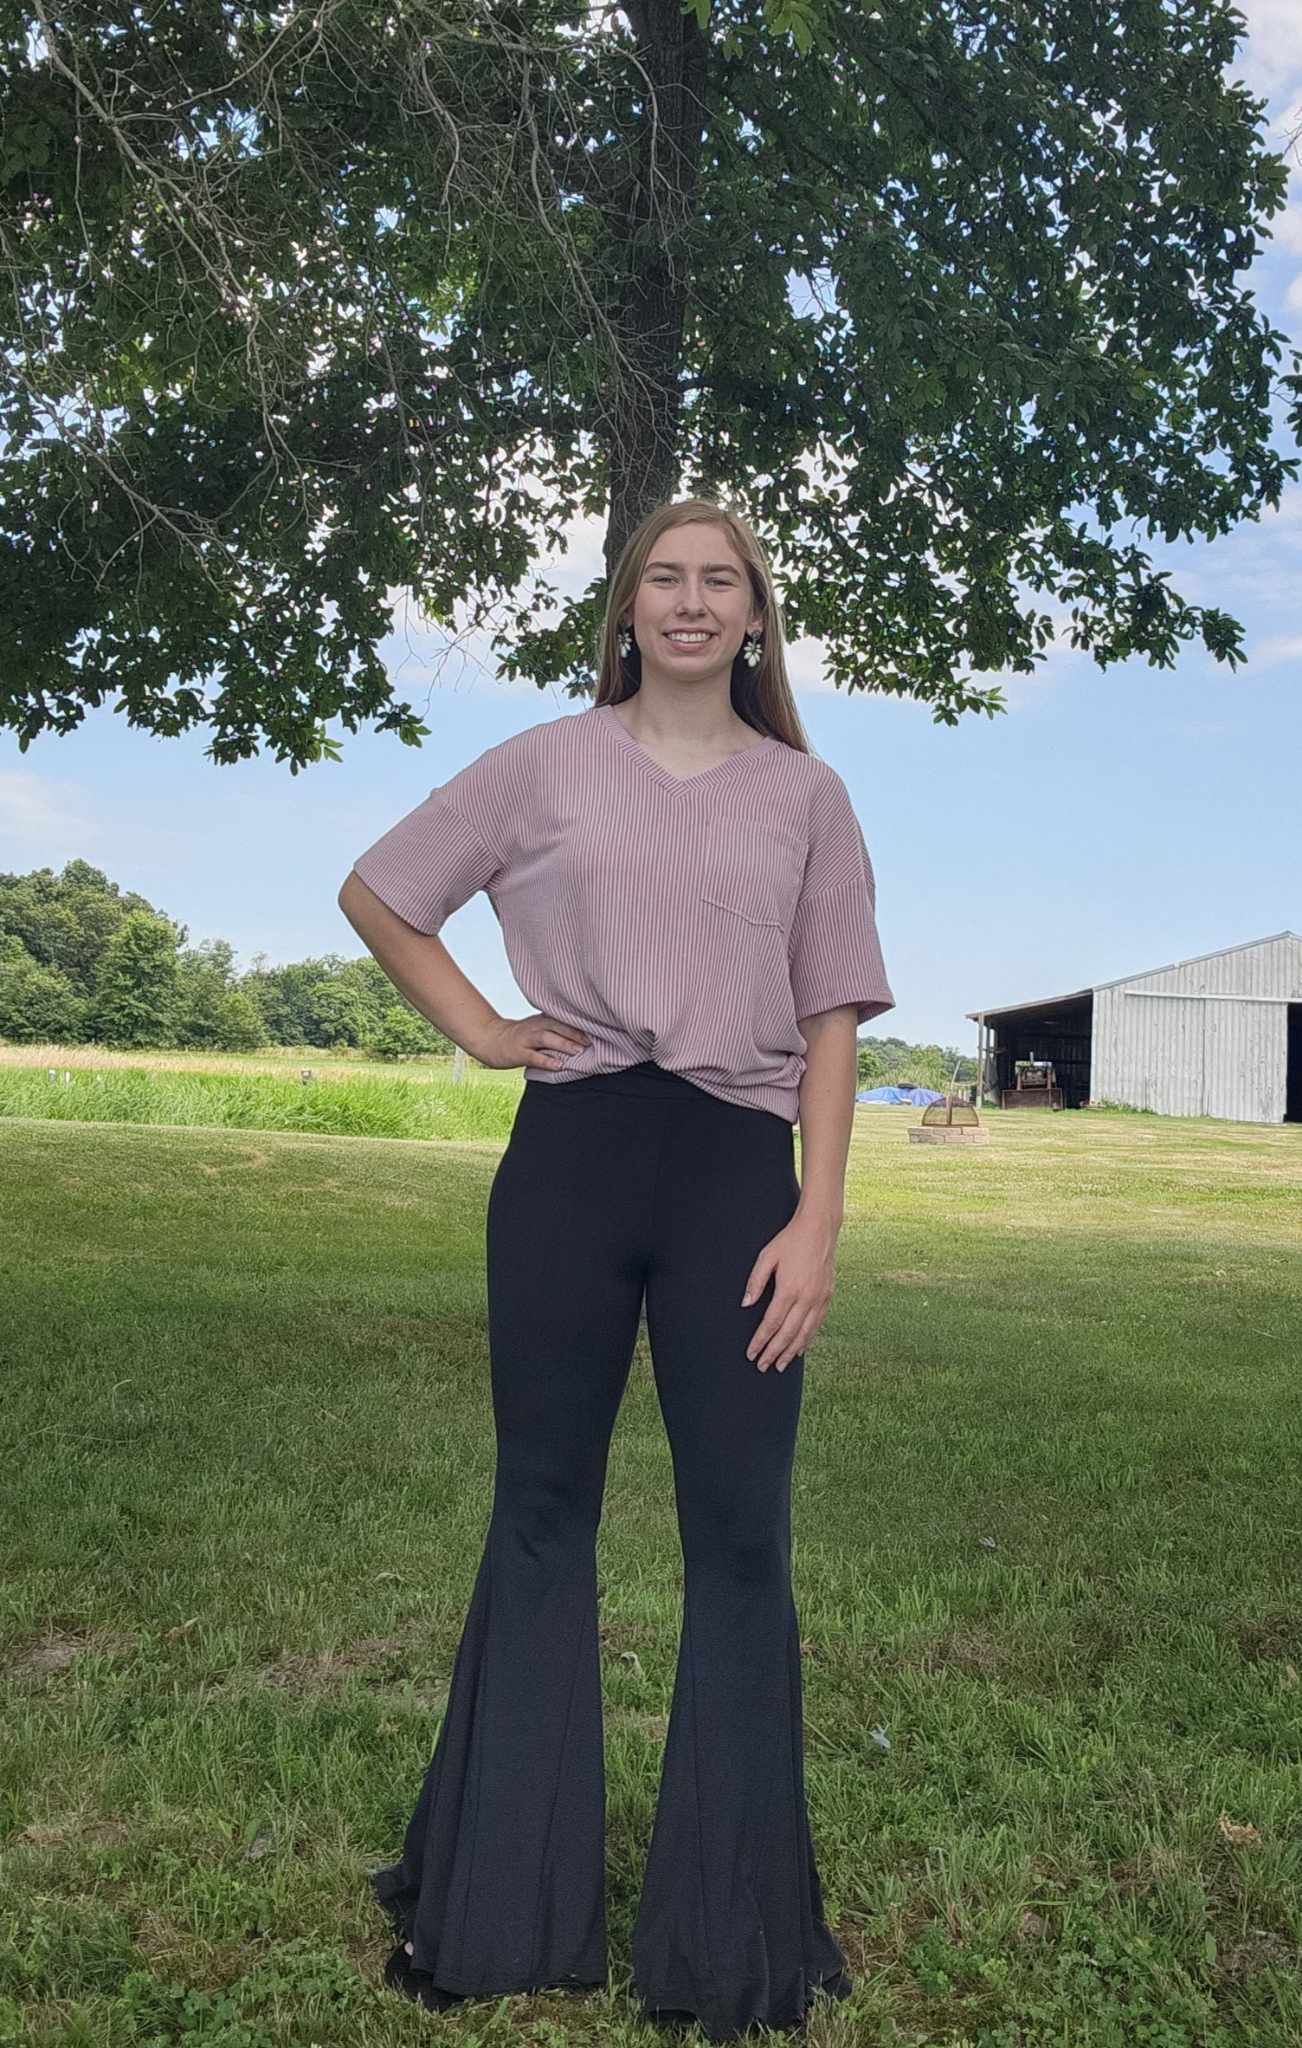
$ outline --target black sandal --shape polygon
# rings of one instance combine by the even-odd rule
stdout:
[[[384,1967],[384,1983],[432,2012],[446,2010],[464,2001],[466,1995],[444,1990],[435,1984],[430,1974],[415,1967],[404,1943],[400,1943],[389,1956]]]
[[[416,1968],[403,1940],[390,1954],[385,1964],[383,1975],[385,1984],[431,2011],[442,2011],[464,2002],[470,1995],[445,1990],[435,1984],[429,1972]],[[558,1990],[577,1996],[608,1988],[608,1978],[596,1982],[568,1979],[533,1988],[544,1990]]]

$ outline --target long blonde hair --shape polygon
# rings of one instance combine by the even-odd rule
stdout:
[[[597,705],[621,702],[636,694],[641,684],[641,652],[635,645],[627,658],[620,655],[616,638],[621,614],[631,608],[653,548],[665,532],[681,524],[709,522],[723,526],[749,575],[755,609],[761,614],[762,656],[754,669],[746,663],[740,650],[733,663],[730,686],[733,708],[747,724],[802,751],[812,752],[798,714],[786,667],[781,610],[766,557],[749,523],[736,512],[703,497],[664,502],[646,515],[623,548],[610,583],[598,654]]]

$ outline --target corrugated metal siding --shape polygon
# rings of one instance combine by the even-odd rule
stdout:
[[[1288,1013],[1285,1001],[1197,1000],[1203,991],[1214,997],[1276,997],[1302,1002],[1302,939],[1284,937],[1157,971],[1095,992],[1091,1093],[1094,1100],[1111,1100],[1172,1115],[1200,1115],[1260,1122],[1281,1122],[1285,1112]],[[1131,990],[1163,991],[1160,995],[1130,994]]]

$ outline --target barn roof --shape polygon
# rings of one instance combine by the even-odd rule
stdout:
[[[1090,998],[1096,990],[1119,987],[1148,976],[1264,945],[1283,938],[1299,939],[1300,934],[1287,930],[1235,946],[1225,947],[1147,970],[1142,970],[1065,994],[1032,1001],[1024,1001],[987,1007],[964,1014],[974,1021],[1026,1011],[1041,1011]]]
[[[965,1013],[972,1021],[1024,1011],[1041,1011],[1088,999],[1092,996],[1093,991],[1090,986],[1073,992],[1041,999],[987,1007],[982,1010]]]

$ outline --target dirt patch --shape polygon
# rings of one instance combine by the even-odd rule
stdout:
[[[1216,1967],[1221,1980],[1231,1982],[1241,1982],[1268,1968],[1294,1978],[1302,1961],[1302,1952],[1283,1934],[1267,1929],[1251,1929],[1249,1934],[1218,1950]]]
[[[89,1654],[112,1657],[128,1657],[138,1646],[138,1637],[128,1633],[79,1634],[66,1631],[52,1631],[14,1648],[4,1659],[4,1672],[10,1679],[35,1681],[68,1670],[82,1657]]]
[[[76,1812],[49,1816],[31,1822],[17,1833],[17,1841],[39,1848],[59,1848],[70,1844],[77,1845],[100,1846],[121,1844],[130,1838],[130,1829],[126,1821],[116,1816],[93,1816]]]
[[[922,1647],[913,1660],[922,1671],[933,1674],[946,1670],[956,1670],[971,1674],[984,1676],[993,1675],[1005,1665],[1008,1653],[988,1637],[972,1629],[954,1628]]]
[[[316,1697],[360,1676],[372,1690],[381,1693],[402,1689],[404,1700],[421,1709],[440,1709],[447,1701],[447,1683],[413,1684],[409,1675],[413,1657],[412,1644],[401,1637],[363,1639],[338,1649],[289,1654],[259,1668],[254,1675],[255,1683],[271,1686],[297,1697]]]
[[[1302,1665],[1302,1619],[1295,1613],[1275,1612],[1247,1620],[1238,1620],[1229,1625],[1229,1633],[1244,1660],[1252,1662],[1278,1660]]]
[[[270,1151],[258,1148],[248,1148],[240,1153],[237,1159],[228,1163],[215,1164],[210,1162],[199,1162],[199,1171],[209,1177],[219,1177],[248,1168],[264,1168],[271,1163]]]
[[[192,1939],[186,1932],[152,1904],[137,1909],[134,1930],[134,1948],[150,1962],[182,1954]]]
[[[1142,1898],[1153,1892],[1178,1872],[1181,1863],[1177,1854],[1158,1842],[1152,1842],[1142,1853],[1110,1863],[1108,1869],[1110,1881],[1119,1895],[1129,1898]]]

